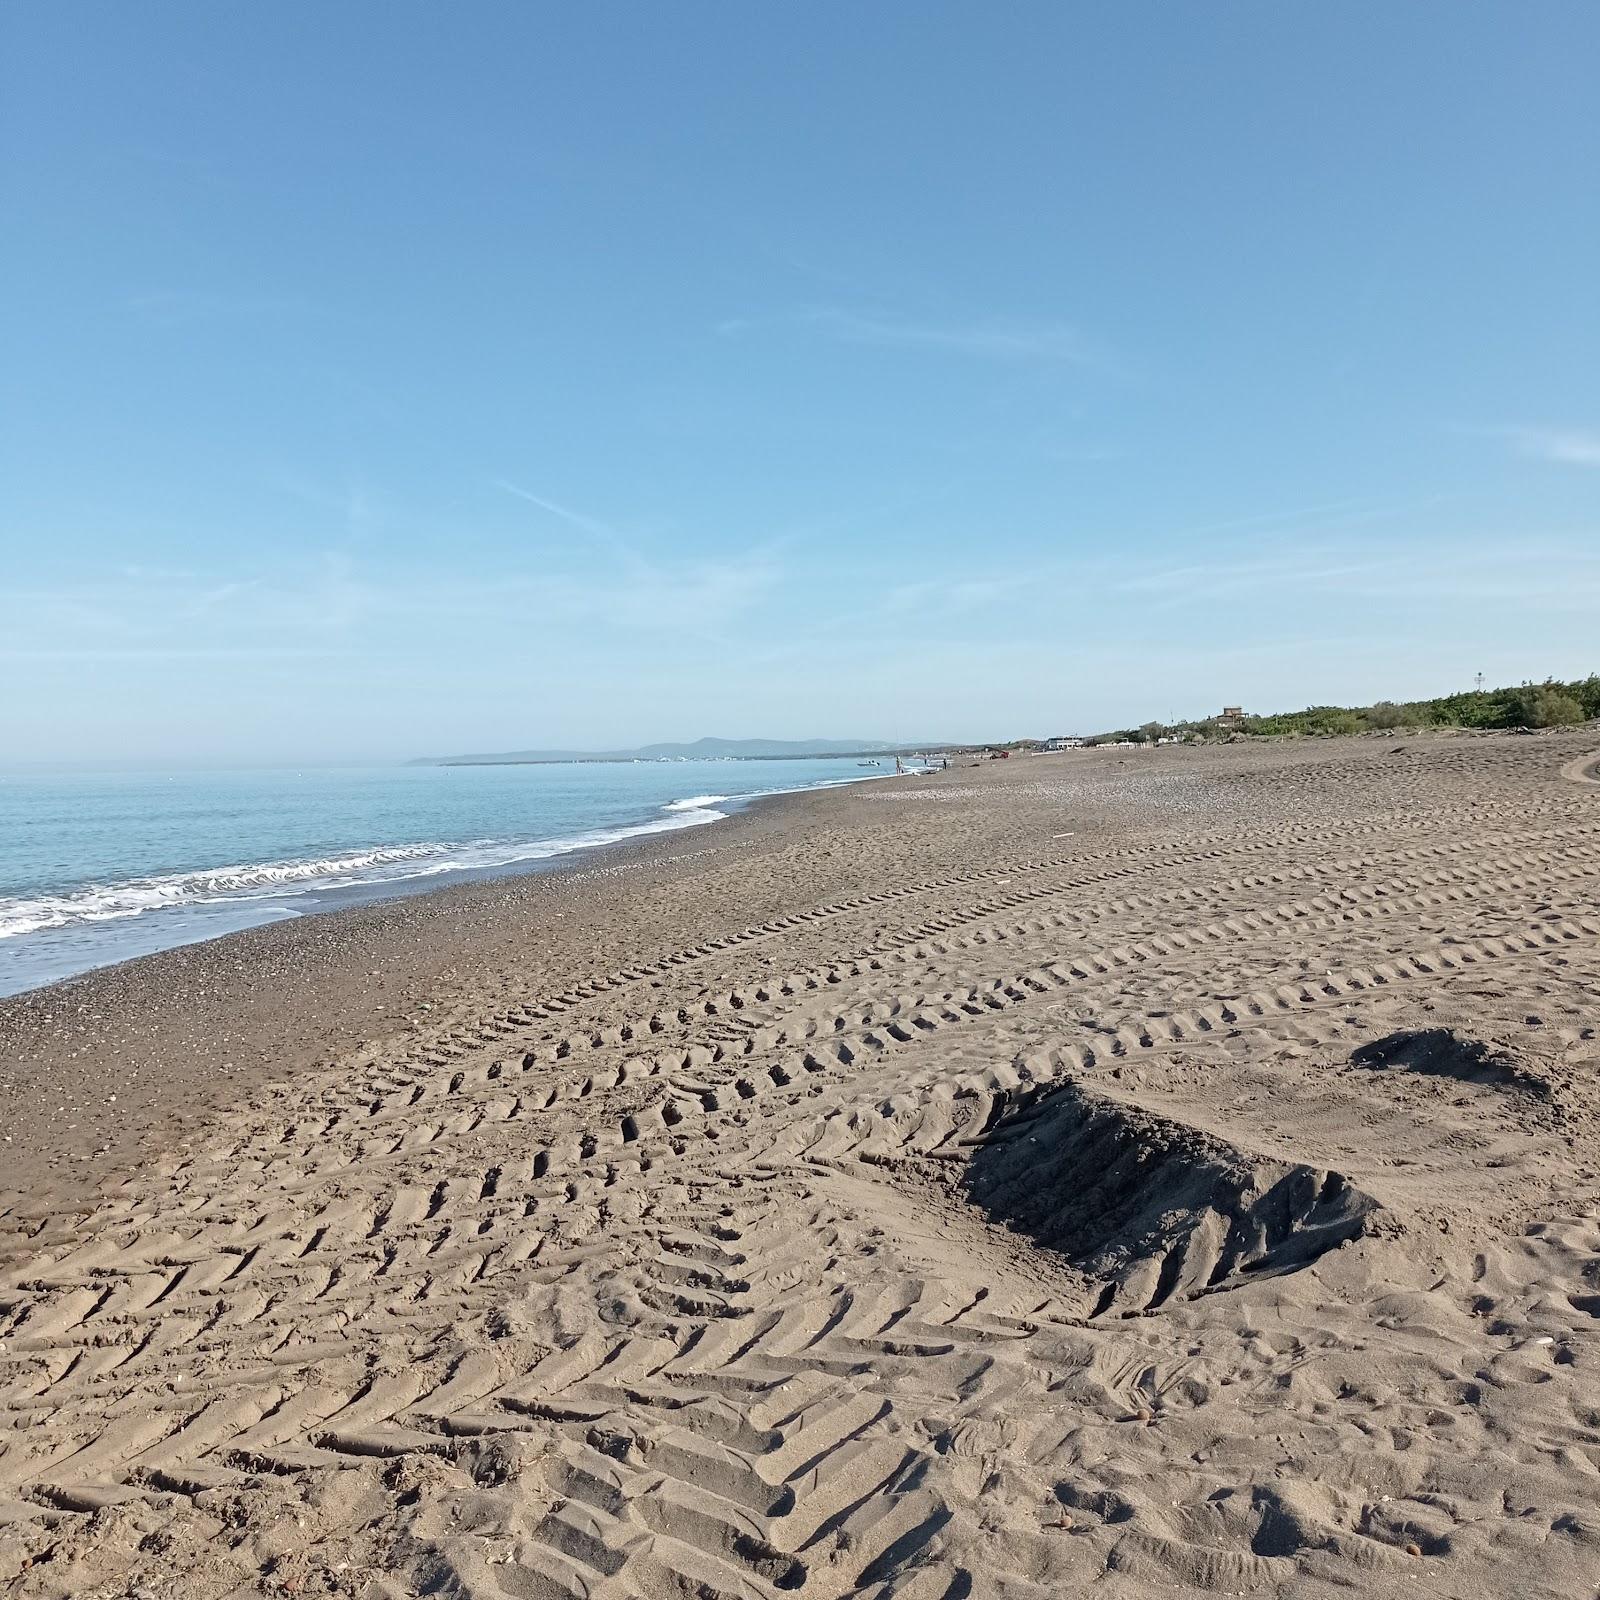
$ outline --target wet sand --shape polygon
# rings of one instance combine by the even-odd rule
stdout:
[[[1590,1594],[1600,1561],[1600,804],[1593,729],[1540,737],[1386,738],[1198,750],[1072,752],[768,801],[707,830],[615,847],[562,868],[274,926],[130,963],[0,1004],[0,1592],[34,1595],[767,1595]]]

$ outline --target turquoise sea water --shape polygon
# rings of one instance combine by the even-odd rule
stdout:
[[[524,869],[572,852],[646,833],[711,825],[752,796],[859,780],[876,774],[850,758],[813,760],[598,763],[470,767],[319,768],[274,770],[0,774],[0,994],[13,993],[109,962],[363,899],[413,893],[467,876]]]

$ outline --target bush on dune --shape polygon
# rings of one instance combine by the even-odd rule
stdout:
[[[1527,685],[1519,695],[1517,708],[1522,727],[1541,728],[1576,725],[1586,720],[1583,706],[1579,698],[1567,692],[1563,686],[1550,682],[1540,685]]]
[[[1325,736],[1434,727],[1474,729],[1549,728],[1575,725],[1600,716],[1600,675],[1568,683],[1551,679],[1539,684],[1463,692],[1412,702],[1381,701],[1366,707],[1313,706],[1300,711],[1248,716],[1236,723],[1212,717],[1165,727],[1157,722],[1096,737],[1094,744],[1120,740],[1136,743],[1153,742],[1165,733],[1209,739],[1233,738],[1242,733],[1255,736]]]
[[[1389,731],[1423,725],[1424,718],[1417,707],[1388,701],[1380,701],[1366,710],[1364,720],[1369,728],[1381,731]]]

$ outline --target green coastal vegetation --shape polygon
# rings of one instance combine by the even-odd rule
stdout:
[[[1464,691],[1435,698],[1403,702],[1383,700],[1368,706],[1313,706],[1298,711],[1209,718],[1171,724],[1151,722],[1090,737],[1087,744],[1127,742],[1143,744],[1165,739],[1226,739],[1239,736],[1328,736],[1441,728],[1480,729],[1537,729],[1577,725],[1600,716],[1600,674],[1569,682],[1552,679],[1510,687]]]

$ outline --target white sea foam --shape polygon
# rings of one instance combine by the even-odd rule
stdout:
[[[272,909],[260,905],[260,916],[295,914],[287,903],[302,895],[427,878],[447,873],[500,868],[545,859],[658,832],[710,824],[728,815],[719,806],[780,794],[866,782],[888,773],[863,774],[737,796],[718,794],[694,795],[665,803],[657,816],[644,822],[536,840],[425,841],[322,856],[229,865],[78,886],[56,893],[0,897],[0,940],[61,928],[81,928],[188,908],[278,902]]]
[[[88,884],[60,894],[25,897],[0,896],[0,940],[64,926],[109,922],[177,908],[287,898],[303,894],[423,878],[449,872],[489,869],[539,860],[647,834],[706,824],[726,816],[705,803],[714,797],[695,797],[663,807],[667,814],[643,823],[532,841],[486,840],[406,844],[326,857],[228,865],[188,872],[156,875],[110,884]]]

